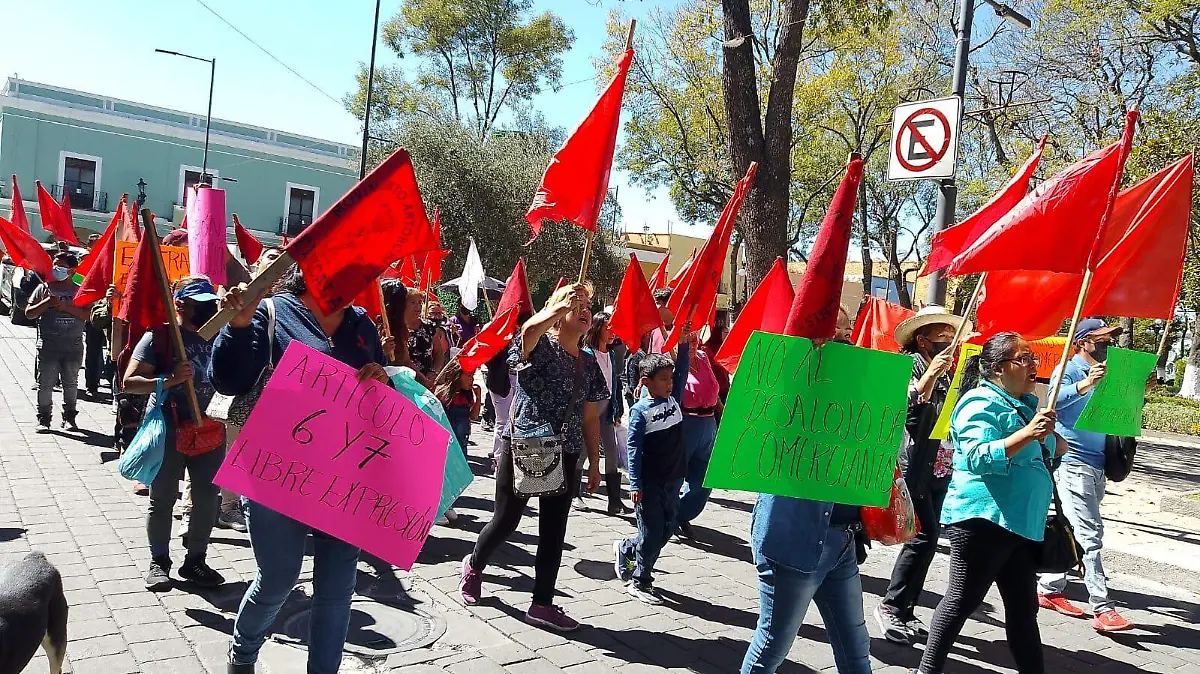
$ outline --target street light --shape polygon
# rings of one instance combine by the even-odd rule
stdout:
[[[139,181],[135,184],[139,188],[137,202],[140,204],[146,204],[146,195],[144,189],[147,185],[143,178],[139,178]]]
[[[960,108],[965,110],[965,93],[974,10],[978,0],[960,0],[960,11],[957,28],[957,35],[952,83],[952,95],[960,100]],[[950,226],[954,221],[957,196],[957,187],[953,177],[940,181],[934,224],[934,234]],[[1032,28],[1032,21],[1016,10],[996,0],[982,0],[992,7],[998,17],[1023,29]],[[945,306],[947,284],[943,272],[936,272],[930,279],[928,294],[928,304]]]
[[[376,0],[372,38],[365,103],[363,136],[360,160],[360,181],[366,176],[368,145],[370,138],[370,118],[372,103],[373,76],[375,67],[377,40],[379,29],[380,5],[382,0]]]
[[[210,64],[210,86],[208,104],[208,111],[206,119],[205,136],[203,153],[202,170],[200,182],[207,185],[211,185],[210,177],[207,173],[207,159],[209,144],[213,95],[213,90],[215,79],[215,57],[210,59],[198,57],[174,51],[161,49],[154,49],[155,52],[169,55],[173,55],[208,63]]]

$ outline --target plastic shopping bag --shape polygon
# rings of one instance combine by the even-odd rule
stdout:
[[[122,456],[119,465],[119,470],[122,476],[147,486],[151,484],[159,471],[164,458],[167,429],[162,410],[162,400],[163,396],[162,379],[157,380],[153,407],[147,410],[139,429]]]
[[[895,471],[889,505],[885,507],[861,507],[861,515],[865,533],[869,539],[887,545],[903,544],[913,539],[919,531],[919,523],[916,518],[914,507],[905,481],[898,468]]]

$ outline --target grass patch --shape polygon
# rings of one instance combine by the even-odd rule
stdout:
[[[1168,396],[1150,396],[1144,409],[1143,422],[1143,427],[1150,430],[1196,436],[1200,436],[1200,401]]]

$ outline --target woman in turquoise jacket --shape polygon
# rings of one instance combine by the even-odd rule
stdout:
[[[949,651],[970,614],[979,608],[992,584],[996,584],[1004,603],[1007,641],[1020,674],[1044,674],[1043,655],[1037,622],[1036,555],[1043,535],[1052,492],[1051,480],[1042,452],[1056,452],[1054,411],[1038,411],[1035,389],[1038,361],[1027,342],[1015,333],[1000,333],[984,343],[982,353],[967,362],[962,395],[951,419],[951,437],[955,446],[952,476],[941,519],[951,544],[950,585],[934,615],[927,644],[918,670],[919,674],[942,674]]]

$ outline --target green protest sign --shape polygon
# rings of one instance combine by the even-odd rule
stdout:
[[[1147,380],[1157,364],[1156,354],[1110,347],[1106,360],[1107,372],[1094,389],[1075,425],[1075,429],[1125,437],[1137,437],[1140,433]]]
[[[968,359],[982,352],[982,346],[965,342],[961,348],[955,372],[944,404],[935,423],[933,430],[930,435],[931,439],[942,440],[947,438],[949,434],[950,418],[959,398],[966,364]]]
[[[730,390],[704,483],[706,487],[749,491],[853,505],[887,506],[907,412],[907,387],[912,367],[911,357],[831,342],[815,350],[810,339],[755,332],[749,340]]]

